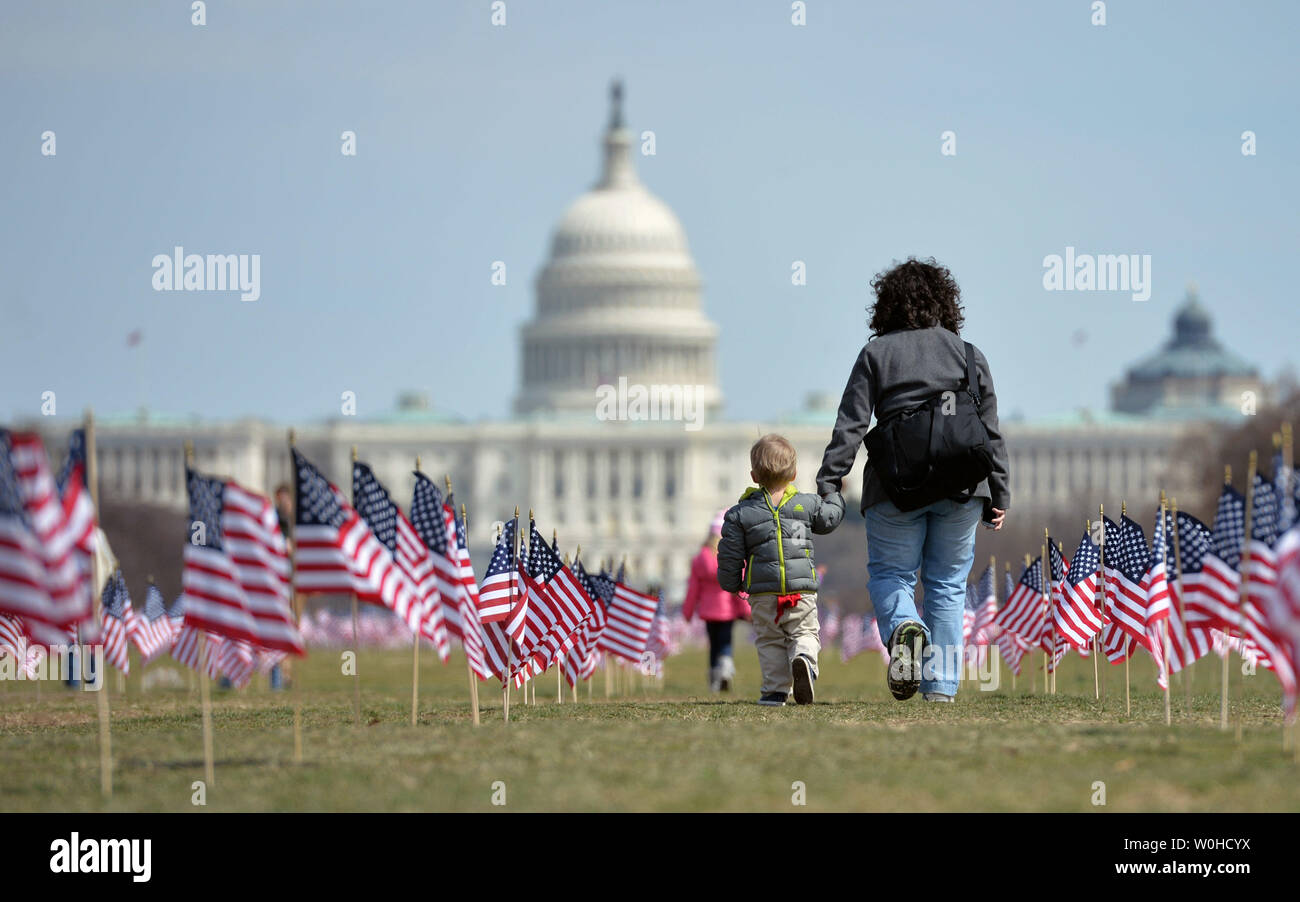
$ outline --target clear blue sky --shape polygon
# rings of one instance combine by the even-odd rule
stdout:
[[[437,405],[472,418],[506,416],[518,382],[517,338],[555,219],[595,178],[610,77],[625,78],[629,126],[656,132],[658,155],[636,161],[643,180],[680,215],[705,284],[704,306],[721,327],[719,369],[729,417],[768,418],[799,405],[810,390],[838,393],[864,338],[869,277],[897,257],[932,254],[952,267],[964,290],[970,336],[991,358],[1004,409],[1036,417],[1108,402],[1108,384],[1164,339],[1187,282],[1195,279],[1224,341],[1271,377],[1294,358],[1300,169],[1297,165],[1300,3],[1109,1],[1106,27],[1091,26],[1089,0],[869,3],[808,0],[808,25],[794,28],[786,0],[657,4],[507,0],[507,27],[492,27],[489,2],[331,3],[209,2],[205,28],[191,26],[188,2],[165,2],[5,3],[0,13],[0,206],[4,211],[0,249],[0,420],[34,416],[43,390],[56,390],[60,412],[153,410],[218,418],[252,414],[284,422],[337,415],[340,391],[356,391],[361,416],[389,410],[399,389],[427,389]],[[151,259],[179,244],[196,253],[260,253],[262,299],[242,304],[234,294],[153,292]],[[1073,244],[1080,252],[1151,254],[1153,299],[1044,291],[1042,258]],[[807,366],[772,385],[755,359],[786,343]],[[490,286],[491,261],[507,261],[508,286]],[[807,261],[808,286],[790,286],[790,263]],[[339,134],[357,132],[359,156],[341,156]],[[957,156],[940,155],[940,132],[957,132]],[[41,132],[56,131],[57,157],[40,155]],[[1259,155],[1242,156],[1239,135],[1257,132]]]

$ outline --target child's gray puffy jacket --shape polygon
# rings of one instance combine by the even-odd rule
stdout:
[[[780,501],[774,505],[765,490],[751,486],[725,515],[718,553],[718,583],[725,591],[734,592],[789,594],[818,591],[812,534],[828,534],[838,526],[844,515],[844,500],[838,492],[824,498],[814,494],[797,493],[790,485]]]

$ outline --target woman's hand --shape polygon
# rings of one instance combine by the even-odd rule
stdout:
[[[986,521],[990,528],[996,531],[1001,529],[1004,523],[1006,513],[1005,509],[990,508],[992,512],[995,516],[990,520]]]

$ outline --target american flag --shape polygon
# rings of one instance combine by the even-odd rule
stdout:
[[[294,572],[297,590],[307,594],[338,592],[355,594],[358,598],[395,610],[411,603],[414,590],[400,574],[391,552],[337,488],[294,447],[292,451],[296,475]]]
[[[441,621],[446,635],[460,640],[473,670],[481,680],[501,673],[501,668],[490,666],[485,656],[484,636],[475,599],[476,588],[467,548],[460,544],[463,540],[463,525],[455,516],[454,508],[446,501],[437,485],[421,472],[415,471],[415,486],[411,508],[411,522],[417,534],[431,554],[438,593],[437,616]],[[438,627],[433,621],[434,611],[431,607],[421,632],[426,635]]]
[[[995,642],[1003,659],[1016,675],[1020,675],[1023,659],[1032,647],[1028,642],[1015,633],[1008,630],[1004,630],[998,634]]]
[[[25,655],[26,641],[21,622],[16,618],[0,613],[0,656],[7,652],[12,653],[20,662]]]
[[[23,620],[26,632],[45,644],[61,643],[71,627],[92,617],[92,591],[89,561],[95,546],[94,511],[79,478],[69,480],[68,497],[60,499],[39,435],[0,430],[0,612],[8,612]],[[74,463],[69,474],[78,475],[81,467]]]
[[[135,617],[135,628],[131,636],[142,658],[142,663],[146,664],[161,654],[169,650],[175,638],[171,620],[167,615],[163,595],[153,583],[148,584],[145,603],[141,614]]]
[[[516,554],[515,537],[518,527],[518,517],[507,521],[498,540],[479,593],[480,618],[485,623],[509,620],[515,604],[520,601],[523,591],[519,581]]]
[[[261,647],[302,655],[304,650],[290,602],[289,561],[272,502],[235,484],[187,469],[190,523],[189,539],[183,553],[184,625]]]
[[[479,613],[482,624],[486,658],[492,672],[505,684],[515,663],[521,659],[506,628],[510,613],[519,605],[523,604],[522,588],[514,544],[515,520],[507,522],[497,542],[478,594],[480,601]],[[483,616],[486,611],[494,619],[488,620]]]
[[[973,630],[976,644],[982,646],[989,645],[996,630],[994,622],[998,611],[996,590],[995,592],[996,574],[991,563],[982,573],[976,587],[976,602],[978,606]]]
[[[1053,616],[1057,632],[1075,649],[1086,649],[1094,636],[1102,630],[1105,622],[1097,605],[1099,587],[1098,574],[1101,565],[1100,548],[1085,531],[1074,556],[1070,572],[1065,575],[1063,587],[1058,600],[1054,605]]]
[[[1278,525],[1281,505],[1273,486],[1256,473],[1253,485],[1253,501],[1248,559],[1242,565],[1244,584],[1243,597],[1240,602],[1240,629],[1243,647],[1241,654],[1274,671],[1286,694],[1295,693],[1296,673],[1282,637],[1275,630],[1267,614],[1270,599],[1277,591],[1279,570],[1277,546],[1279,535]]]
[[[524,656],[530,659],[532,674],[540,673],[550,667],[575,640],[580,627],[591,615],[593,603],[571,571],[542,537],[531,518],[526,569],[521,578],[526,591],[525,601],[517,607],[507,626],[507,632],[514,639]],[[521,684],[528,675],[521,667],[517,672],[516,683]]]
[[[1058,545],[1049,536],[1047,543],[1049,568],[1047,573],[1049,594],[1047,611],[1043,620],[1036,646],[1045,652],[1055,654],[1059,647],[1058,642],[1060,635],[1055,623],[1054,611],[1063,601],[1063,585],[1069,569],[1069,562],[1065,560]]]
[[[645,651],[657,606],[657,598],[632,589],[624,584],[620,579],[615,579],[613,596],[607,611],[607,625],[598,646],[606,652],[633,662],[639,662],[641,654]],[[624,569],[620,566],[620,577]]]
[[[580,627],[571,649],[565,653],[561,663],[567,681],[572,687],[579,680],[587,680],[594,672],[598,662],[596,645],[607,624],[605,602],[600,598],[595,581],[587,572],[579,560],[575,560],[573,570],[575,577],[591,600],[591,615]]]
[[[851,614],[844,616],[841,631],[841,659],[845,662],[866,651],[877,651],[884,660],[888,660],[888,651],[881,640],[876,619],[868,614]]]
[[[1297,521],[1297,496],[1300,492],[1300,483],[1296,483],[1294,469],[1286,466],[1282,450],[1280,447],[1274,454],[1273,465],[1273,488],[1279,507],[1277,517],[1277,528],[1280,535],[1289,530]]]
[[[102,596],[102,636],[105,658],[107,662],[123,673],[129,673],[129,638],[135,629],[135,619],[125,581],[119,569],[105,583]]]
[[[978,604],[975,584],[967,583],[965,587],[965,594],[963,604],[963,645],[969,645],[974,626]]]
[[[661,675],[663,662],[669,653],[669,635],[667,611],[660,592],[658,605],[647,643],[647,653],[653,657],[653,675]]]
[[[375,563],[387,569],[380,591],[366,599],[386,606],[406,623],[413,633],[428,635],[444,662],[449,656],[449,645],[435,567],[434,555],[366,463],[353,461],[353,498],[357,512],[387,553],[387,558],[377,554]]]
[[[1156,545],[1153,549],[1153,573],[1158,567],[1162,573],[1172,574],[1173,582],[1165,581],[1165,603],[1169,609],[1169,671],[1178,672],[1210,652],[1211,638],[1208,626],[1196,620],[1196,614],[1188,601],[1188,582],[1200,579],[1205,558],[1210,554],[1214,543],[1212,530],[1198,519],[1180,510],[1176,519],[1167,515],[1167,521],[1173,526],[1157,527]],[[1174,557],[1174,543],[1170,541],[1162,561],[1155,563],[1154,558],[1165,545],[1162,537],[1176,530],[1178,557]],[[1158,587],[1153,579],[1148,581],[1152,588],[1152,608],[1157,603]]]
[[[1295,525],[1282,535],[1277,544],[1278,575],[1276,589],[1265,598],[1264,613],[1270,629],[1277,639],[1279,656],[1288,659],[1292,673],[1300,672],[1300,525]],[[1294,681],[1289,689],[1284,685],[1284,710],[1288,718],[1295,718],[1297,703],[1297,690]]]
[[[1108,613],[1112,626],[1107,628],[1103,646],[1111,650],[1124,648],[1126,658],[1128,643],[1122,643],[1113,634],[1117,632],[1127,633],[1133,640],[1145,647],[1149,647],[1148,624],[1148,591],[1143,585],[1143,579],[1155,565],[1162,569],[1157,576],[1163,588],[1164,582],[1163,570],[1164,550],[1154,552],[1148,547],[1143,527],[1125,513],[1111,538],[1112,532],[1108,521],[1107,531],[1108,541],[1105,547]]]
[[[1042,633],[1046,611],[1044,603],[1041,554],[1026,566],[1015,586],[1008,593],[1007,601],[992,622],[1003,630],[1017,634],[1032,645],[1037,644]]]
[[[1245,539],[1245,498],[1231,486],[1225,484],[1221,493],[1211,534],[1211,548],[1199,559],[1199,566],[1194,566],[1183,560],[1184,605],[1189,623],[1194,622],[1205,628],[1231,629],[1239,619],[1239,568]]]

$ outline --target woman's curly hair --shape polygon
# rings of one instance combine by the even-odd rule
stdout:
[[[950,271],[933,258],[919,259],[910,256],[906,261],[876,275],[870,284],[877,300],[869,309],[869,327],[875,337],[896,331],[940,326],[958,335],[964,322],[963,308],[960,304],[960,289]]]

